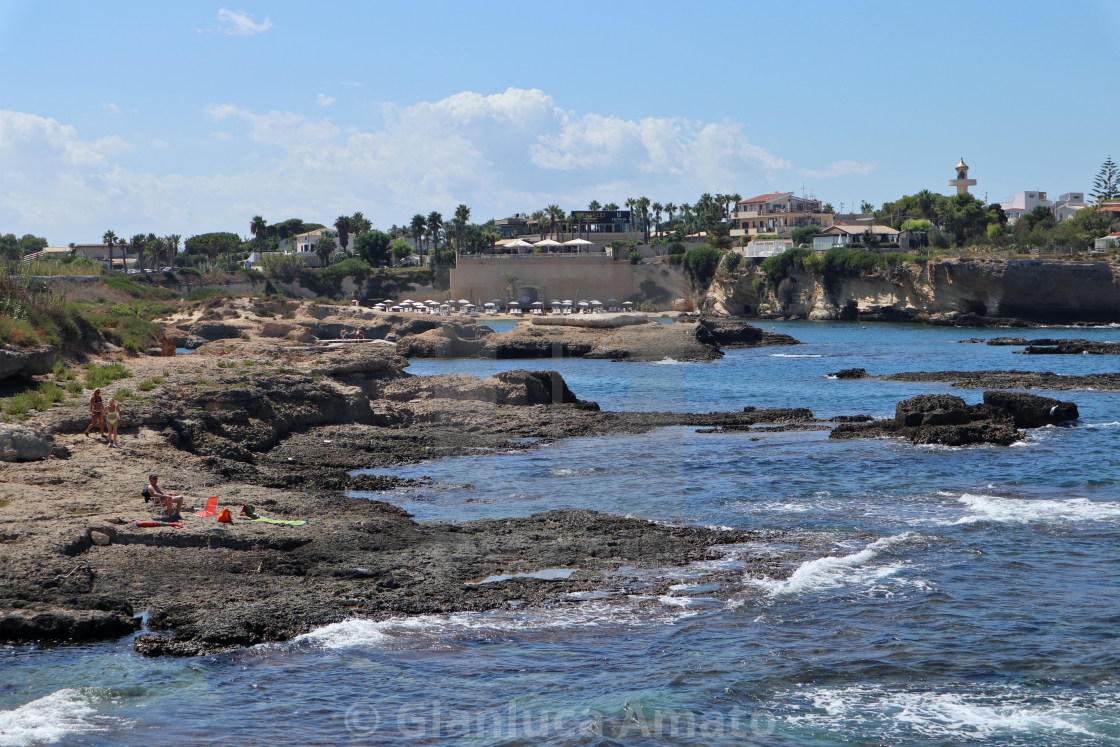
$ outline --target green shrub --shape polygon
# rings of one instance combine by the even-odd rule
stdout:
[[[177,272],[180,275],[190,277],[201,277],[201,272],[197,268],[191,267],[183,267],[177,270]]]
[[[137,385],[138,390],[143,391],[149,391],[155,388],[156,384],[155,379],[145,379]]]
[[[720,262],[723,253],[715,248],[707,247],[698,247],[687,252],[684,256],[684,265],[686,270],[691,276],[696,284],[700,286],[705,286],[709,284]]]
[[[133,393],[131,389],[125,388],[120,388],[115,391],[113,395],[114,398],[120,401],[125,401],[130,399],[133,397]]]
[[[41,383],[38,390],[43,397],[51,403],[63,401],[65,398],[65,390],[57,384],[50,381]]]
[[[639,263],[643,258],[643,254],[637,249],[633,249],[628,252],[627,258],[631,265],[635,265]]]
[[[84,385],[79,381],[70,381],[66,388],[66,389],[71,395],[76,396],[81,395],[85,389]]]
[[[742,257],[740,254],[733,252],[726,257],[725,264],[726,268],[730,273],[736,270],[740,264]]]
[[[93,364],[89,365],[86,372],[86,387],[92,389],[102,387],[116,380],[125,378],[129,378],[133,375],[120,363],[113,363],[100,366]]]
[[[62,361],[57,361],[52,370],[55,381],[71,381],[76,379],[75,373],[63,364]]]

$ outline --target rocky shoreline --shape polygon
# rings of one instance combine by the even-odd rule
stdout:
[[[783,540],[789,558],[771,553],[742,558],[756,575],[782,578],[789,560],[813,552],[813,538],[697,527],[677,527],[583,510],[552,511],[524,518],[448,524],[418,522],[394,505],[348,494],[425,486],[425,480],[354,472],[450,456],[535,448],[567,437],[641,433],[660,427],[685,426],[716,432],[832,429],[832,437],[902,436],[918,443],[1007,443],[1021,437],[1019,411],[1049,411],[1051,405],[1025,394],[1013,403],[985,394],[985,405],[969,407],[960,402],[899,403],[902,420],[873,422],[857,414],[820,422],[805,408],[704,413],[608,412],[578,398],[555,371],[512,370],[484,379],[464,375],[410,376],[403,353],[421,338],[451,340],[454,346],[496,337],[476,326],[398,319],[381,334],[401,339],[349,344],[308,344],[309,327],[294,324],[246,339],[227,330],[189,356],[138,357],[127,361],[135,396],[122,403],[121,448],[108,450],[97,438],[81,435],[89,420],[84,403],[60,404],[18,426],[0,426],[14,443],[34,440],[34,454],[15,444],[5,463],[0,518],[0,641],[86,641],[135,633],[145,612],[147,628],[133,640],[145,655],[196,655],[289,638],[344,619],[567,603],[573,593],[604,589],[656,596],[667,588],[653,570],[718,556],[721,545]],[[533,355],[555,352],[554,328],[566,342],[594,335],[593,356],[638,361],[630,351],[650,342],[646,356],[712,361],[723,347],[798,343],[736,321],[707,320],[669,325],[639,321],[623,325],[629,336],[609,341],[620,327],[529,325],[502,344],[515,351],[530,338]],[[223,525],[188,514],[181,526],[137,527],[150,513],[138,494],[150,471],[199,508],[211,494],[236,514],[244,504],[273,521],[307,521],[301,526],[239,520]],[[550,568],[575,569],[566,580],[520,577],[482,584],[487,576],[531,573]],[[344,307],[325,310],[314,324],[343,325],[352,313]],[[1068,419],[1070,402],[1048,415]],[[930,427],[943,428],[941,440],[927,440]],[[194,333],[220,334],[193,322]]]

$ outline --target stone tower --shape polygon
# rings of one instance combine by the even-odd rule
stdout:
[[[969,166],[964,162],[963,155],[956,167],[957,179],[952,179],[947,182],[949,186],[955,186],[958,194],[967,194],[970,186],[975,186],[977,182],[975,179],[969,179],[968,174]]]

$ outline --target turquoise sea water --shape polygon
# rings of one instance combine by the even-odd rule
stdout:
[[[430,487],[378,495],[429,521],[518,516],[571,505],[676,523],[814,532],[823,542],[820,556],[793,563],[790,578],[777,582],[740,573],[728,601],[714,597],[708,571],[739,568],[736,554],[760,549],[728,547],[720,560],[667,571],[677,582],[671,594],[655,600],[600,594],[548,607],[346,623],[321,629],[294,642],[192,660],[145,659],[133,654],[128,641],[42,649],[30,646],[0,648],[0,744],[684,744],[724,745],[971,744],[1120,744],[1120,561],[1120,392],[1053,392],[1078,403],[1082,420],[1074,427],[1038,429],[1016,447],[922,448],[892,440],[832,441],[819,432],[704,434],[677,427],[631,437],[569,439],[534,450],[445,459],[395,470],[396,474],[433,477]],[[558,368],[578,395],[612,410],[722,410],[748,406],[806,406],[820,415],[893,413],[895,401],[917,393],[952,391],[975,403],[982,393],[943,385],[829,380],[828,372],[861,366],[873,373],[919,370],[1010,368],[1078,373],[1116,371],[1120,359],[1098,356],[1022,356],[1011,348],[956,344],[958,339],[1001,333],[904,326],[789,323],[765,325],[807,342],[804,346],[735,351],[713,364],[621,364],[604,361],[414,361],[413,373],[489,373],[515,367]],[[1047,329],[1035,335],[1120,340],[1120,331]]]

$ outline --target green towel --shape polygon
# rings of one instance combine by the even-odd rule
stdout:
[[[249,521],[292,526],[301,526],[306,524],[307,520],[279,520],[266,517],[260,517],[252,519],[242,516],[238,517],[243,521]]]

